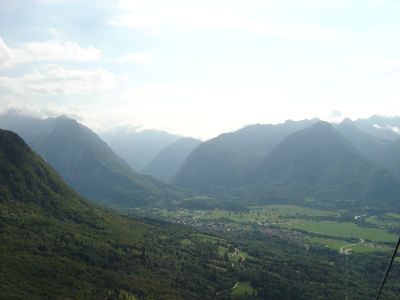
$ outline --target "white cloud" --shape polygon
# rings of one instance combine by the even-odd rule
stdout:
[[[0,76],[0,91],[4,93],[22,95],[61,95],[86,94],[108,90],[114,87],[117,81],[116,77],[111,73],[99,68],[91,70],[67,69],[55,66],[49,66],[51,67],[29,73],[19,77]]]
[[[102,121],[108,120],[108,124],[114,124],[123,120],[130,120],[135,122],[131,125],[143,124],[145,128],[156,128],[200,138],[210,138],[220,133],[235,130],[245,125],[255,123],[274,123],[283,121],[282,116],[295,119],[317,115],[310,111],[305,112],[298,109],[301,104],[295,106],[291,104],[283,88],[272,86],[216,88],[201,86],[192,87],[179,85],[172,83],[154,83],[132,89],[122,97],[108,113],[108,117],[103,114]],[[274,103],[281,103],[283,107],[276,107]]]
[[[364,57],[360,58],[355,58],[349,61],[353,64],[356,65],[372,66],[377,67],[400,67],[400,58],[388,58],[368,57]]]
[[[147,53],[141,52],[137,52],[135,53],[130,53],[119,58],[111,60],[111,62],[120,63],[149,63],[153,61],[153,56]]]
[[[9,65],[14,58],[14,54],[12,50],[8,47],[0,37],[0,67],[4,67]]]
[[[110,21],[110,24],[116,26],[140,28],[163,28],[167,26],[187,28],[186,27],[241,30],[254,33],[280,36],[297,39],[322,38],[329,38],[338,33],[334,30],[316,25],[304,25],[297,24],[293,26],[283,25],[279,25],[279,22],[267,22],[263,19],[259,19],[245,14],[234,7],[230,1],[201,1],[195,3],[187,1],[179,0],[169,1],[119,0],[118,4],[121,14]],[[263,2],[257,1],[252,4],[256,12],[258,7],[277,6],[269,1]]]
[[[53,40],[44,42],[23,43],[16,48],[11,48],[7,46],[0,36],[0,67],[7,67],[18,64],[42,61],[62,61],[85,62],[89,62],[98,60],[101,58],[101,54],[99,50],[91,46],[87,47],[83,47],[73,41],[65,41],[61,42]]]
[[[32,61],[41,60],[64,60],[82,62],[86,62],[93,61],[97,60],[101,58],[101,54],[99,50],[91,46],[86,48],[82,47],[75,42],[71,41],[65,41],[61,43],[54,41],[48,41],[46,42],[42,42],[28,43],[22,44],[21,49],[22,55],[22,60]]]
[[[388,124],[385,124],[382,126],[378,124],[377,124],[372,125],[376,128],[381,129],[390,130],[397,134],[400,134],[400,128],[395,126],[392,126]]]

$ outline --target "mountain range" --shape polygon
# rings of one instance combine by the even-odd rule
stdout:
[[[167,143],[142,171],[152,176],[145,176],[136,172],[90,129],[67,117],[40,119],[11,112],[0,117],[0,127],[16,131],[51,165],[59,172],[67,183],[83,196],[101,203],[116,207],[165,206],[182,201],[185,196],[205,195],[220,199],[245,203],[279,199],[283,201],[302,201],[307,198],[320,203],[335,205],[358,205],[384,208],[399,207],[400,149],[400,140],[397,132],[398,118],[386,118],[375,115],[369,119],[352,121],[348,118],[339,124],[330,124],[317,119],[298,121],[288,121],[278,125],[263,124],[249,125],[237,131],[224,134],[204,142],[189,138],[168,137],[169,141],[178,138],[175,142]],[[153,177],[172,184],[163,183]]]
[[[374,115],[369,118],[363,119],[358,119],[354,121],[355,125],[366,132],[375,136],[379,138],[387,139],[393,141],[399,139],[400,127],[400,117],[396,116],[392,117],[387,117],[378,115]]]
[[[190,189],[200,193],[208,193],[209,191],[218,190],[219,187],[233,187],[238,185],[249,170],[262,161],[262,160],[268,152],[281,142],[283,138],[289,134],[312,125],[319,120],[315,119],[313,120],[306,120],[298,122],[288,121],[283,124],[275,125],[266,125],[260,124],[247,126],[237,131],[230,133],[225,133],[201,144],[193,150],[176,174],[171,180],[171,182],[183,188]]]
[[[335,126],[335,127],[345,139],[349,141],[359,153],[361,153],[366,159],[377,162],[378,157],[385,147],[391,143],[391,142],[397,138],[396,133],[392,138],[393,139],[387,137],[386,129],[380,130],[375,134],[372,134],[358,127],[357,123],[352,121],[349,119],[345,119],[339,124]]]
[[[99,207],[85,200],[64,183],[61,177],[15,133],[0,129],[0,264],[1,268],[0,285],[0,299],[92,299],[126,300],[139,299],[253,299],[315,299],[328,296],[333,299],[341,298],[345,291],[341,256],[335,253],[303,248],[274,237],[230,235],[225,238],[202,233],[185,226],[119,214]],[[359,263],[366,264],[368,268],[382,272],[385,265],[371,258],[354,256],[353,276],[354,299],[372,299],[375,291],[376,271],[367,276],[362,276],[366,271]],[[226,248],[239,253],[238,247],[247,247],[247,258],[240,263],[220,251]],[[252,292],[237,297],[232,291],[239,281],[253,285]],[[391,299],[396,299],[397,286],[385,294]]]
[[[400,168],[399,143],[394,132],[392,138],[388,138],[387,128],[380,129],[371,125],[374,134],[368,132],[358,126],[359,121],[344,120],[341,124],[335,125],[316,120],[297,122],[288,122],[278,125],[259,125],[255,127],[246,127],[241,130],[221,136],[201,144],[188,157],[172,181],[179,187],[198,194],[205,194],[210,196],[237,199],[241,202],[256,201],[264,201],[268,199],[295,200],[307,199],[332,205],[340,203],[348,205],[356,203],[364,207],[395,208],[400,210],[400,182],[398,177]],[[258,129],[259,137],[252,130]],[[254,137],[258,145],[251,142]]]
[[[381,169],[363,157],[350,142],[343,137],[331,124],[324,122],[319,122],[309,128],[299,131],[288,136],[275,148],[268,154],[258,169],[258,183],[269,187],[281,196],[289,195],[293,198],[305,197],[311,197],[320,201],[330,202],[340,200],[357,201],[364,205],[371,205],[378,207],[394,205],[400,209],[400,181],[388,171]],[[385,189],[385,193],[379,193],[383,188]]]
[[[182,196],[179,191],[171,186],[149,177],[138,174],[123,160],[112,151],[110,147],[97,136],[93,131],[74,120],[63,116],[57,118],[39,119],[25,116],[15,113],[10,113],[0,117],[0,127],[14,131],[21,135],[28,144],[36,151],[54,168],[58,171],[67,183],[83,196],[95,201],[114,207],[131,207],[155,205],[162,203],[167,203],[178,199]]]
[[[182,165],[184,161],[188,156],[202,141],[196,139],[190,138],[182,138],[170,145],[161,150],[156,157],[152,159],[146,167],[141,170],[141,173],[150,175],[160,180],[167,182],[171,179],[174,174],[179,170]]]
[[[213,296],[217,290],[224,290],[235,282],[237,275],[215,274],[213,267],[207,265],[209,256],[219,260],[216,250],[212,250],[199,240],[192,242],[196,247],[182,247],[180,240],[191,238],[191,231],[182,227],[124,216],[97,207],[83,199],[63,182],[60,176],[26,145],[24,141],[13,132],[0,130],[0,261],[1,268],[0,285],[0,299],[139,299],[149,299],[155,297],[161,299],[200,299]]]
[[[100,133],[100,137],[112,148],[114,152],[122,158],[135,170],[140,171],[148,165],[157,155],[161,150],[182,138],[182,136],[169,133],[164,131],[147,129],[143,130],[139,130],[132,128],[131,127],[119,127],[115,127]]]

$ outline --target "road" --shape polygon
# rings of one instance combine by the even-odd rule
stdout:
[[[345,248],[349,248],[349,247],[357,245],[362,244],[365,242],[364,240],[360,238],[360,241],[357,243],[355,243],[347,245],[341,247],[339,251],[340,254],[347,254],[346,250],[352,250],[350,249],[346,249],[345,251]]]
[[[232,290],[236,288],[237,288],[237,287],[240,283],[241,282],[236,282],[234,286],[231,288]]]

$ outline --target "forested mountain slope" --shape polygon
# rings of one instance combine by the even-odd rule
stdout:
[[[340,299],[346,291],[342,265],[343,257],[333,252],[308,249],[272,236],[257,233],[242,235],[238,233],[223,238],[200,233],[191,228],[166,223],[123,216],[97,207],[89,203],[64,184],[60,176],[27,146],[25,142],[14,133],[0,129],[0,299],[7,299],[227,299]],[[381,263],[382,257],[375,261],[372,257],[354,256],[352,265],[352,299],[373,299],[376,291],[375,285],[380,273],[384,272],[385,263]],[[239,280],[252,286],[252,293],[235,296],[231,289]],[[246,250],[246,260],[235,260],[233,256],[221,253],[222,248],[234,251],[239,247]],[[397,281],[392,280],[386,292],[387,299],[396,299],[395,288]],[[397,267],[391,276],[399,277]]]
[[[16,131],[28,142],[30,146],[42,156],[51,166],[57,170],[68,184],[85,197],[110,206],[121,207],[131,207],[163,204],[180,198],[181,194],[173,187],[149,177],[138,174],[109,148],[93,131],[74,120],[66,117],[51,118],[43,120],[14,114],[0,117],[0,127]]]
[[[190,237],[190,231],[171,225],[129,218],[106,211],[90,204],[65,185],[60,177],[14,133],[0,129],[0,263],[1,267],[0,286],[0,299],[124,299],[123,294],[149,299],[154,297],[160,299],[200,299],[200,294],[210,298],[219,289],[227,288],[235,281],[227,274],[216,274],[213,268],[207,266],[206,262],[214,256],[218,260],[218,254],[200,241],[194,242],[195,248],[182,248],[181,240]]]

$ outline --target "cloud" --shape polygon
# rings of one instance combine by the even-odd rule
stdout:
[[[32,61],[43,60],[64,60],[80,62],[86,62],[93,61],[97,60],[101,58],[101,54],[99,50],[91,46],[86,48],[82,47],[75,42],[71,41],[65,41],[61,43],[54,41],[48,41],[46,42],[42,42],[28,43],[22,44],[21,49],[22,55],[23,53],[22,60]]]
[[[400,58],[387,58],[369,57],[365,57],[363,58],[355,58],[350,60],[350,62],[354,65],[372,66],[377,67],[400,67]]]
[[[123,0],[118,0],[118,4],[121,14],[110,20],[110,24],[114,26],[141,28],[154,28],[177,27],[185,28],[189,27],[200,28],[240,30],[253,33],[280,36],[297,39],[324,38],[328,38],[337,33],[335,30],[329,29],[315,24],[311,26],[298,24],[291,26],[285,25],[280,25],[276,22],[270,23],[264,20],[249,16],[237,9],[235,10],[231,2],[221,1],[203,1],[195,3],[181,0],[169,1],[154,1],[135,0],[131,1]],[[270,5],[268,0],[267,2],[258,6],[265,8],[265,5]],[[257,3],[253,8],[257,11]]]
[[[4,67],[9,65],[14,58],[14,56],[15,56],[13,52],[4,42],[0,36],[0,67]]]
[[[344,116],[342,111],[334,109],[335,110],[330,111],[328,118],[328,121],[335,123],[340,123],[343,119]]]
[[[0,67],[7,67],[19,64],[43,61],[69,61],[82,63],[95,61],[101,59],[101,52],[97,49],[91,46],[87,47],[83,47],[73,41],[65,41],[61,42],[54,40],[43,42],[38,42],[24,43],[15,48],[9,48],[0,36]]]
[[[147,53],[141,52],[137,52],[135,53],[130,53],[119,58],[111,60],[111,62],[118,63],[149,63],[153,61],[153,56]]]
[[[20,77],[16,77],[0,76],[0,92],[4,93],[22,95],[63,95],[86,94],[103,91],[111,89],[116,85],[117,79],[113,74],[100,68],[90,70],[70,69],[66,69],[62,67],[55,66],[51,66],[46,68],[26,74]]]
[[[110,125],[123,120],[129,120],[135,122],[131,125],[143,124],[145,128],[156,128],[205,139],[210,138],[221,132],[226,132],[238,129],[243,126],[254,123],[273,123],[282,122],[287,118],[298,119],[315,116],[320,107],[315,106],[307,111],[301,110],[302,104],[292,104],[287,97],[285,88],[265,85],[261,86],[243,87],[239,86],[229,87],[186,86],[166,82],[162,83],[153,83],[133,88],[118,100],[110,111],[100,119],[104,121],[108,119]],[[275,103],[282,103],[280,107],[276,107]]]
[[[400,128],[395,126],[392,126],[388,124],[384,124],[383,126],[378,124],[375,124],[372,126],[379,129],[390,130],[397,134],[400,134]]]
[[[335,118],[344,116],[343,115],[343,113],[339,110],[332,110],[330,113],[330,117]]]

